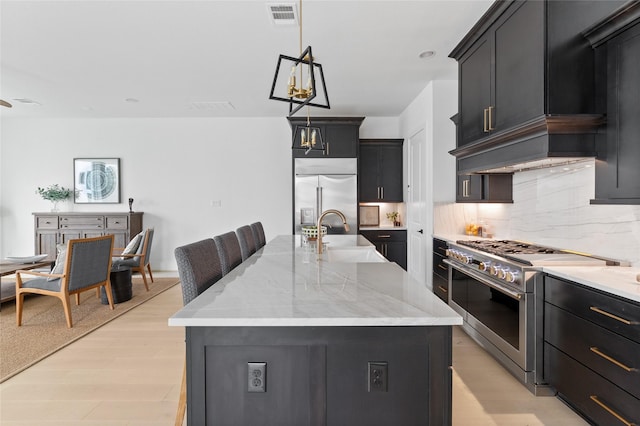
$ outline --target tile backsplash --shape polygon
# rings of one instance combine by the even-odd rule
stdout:
[[[595,160],[588,160],[577,164],[514,173],[513,182],[513,204],[458,204],[454,203],[437,205],[434,211],[434,229],[436,233],[462,233],[466,222],[473,221],[484,221],[490,226],[495,238],[506,238],[524,240],[555,247],[590,253],[605,257],[628,261],[634,266],[640,266],[640,205],[592,205],[588,202],[594,197],[595,185]]]

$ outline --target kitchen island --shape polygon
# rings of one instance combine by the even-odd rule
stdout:
[[[343,253],[349,250],[371,250],[370,243],[361,236],[331,236],[324,237],[329,248],[319,257],[311,245],[303,244],[299,236],[278,236],[169,319],[169,325],[186,327],[187,353],[187,417],[190,425],[324,425],[363,424],[442,425],[451,423],[451,326],[462,324],[462,318],[423,285],[410,278],[406,271],[391,262],[352,263],[331,257],[332,253]]]

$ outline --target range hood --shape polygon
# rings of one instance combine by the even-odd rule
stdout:
[[[502,132],[497,132],[475,142],[464,145],[448,152],[456,157],[458,173],[462,174],[477,173],[509,173],[576,162],[596,157],[598,129],[606,121],[604,115],[578,114],[576,115],[544,115]]]

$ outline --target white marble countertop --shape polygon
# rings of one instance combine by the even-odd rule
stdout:
[[[169,319],[169,326],[445,326],[462,324],[462,318],[422,284],[412,279],[407,272],[394,263],[340,263],[318,260],[312,247],[302,245],[300,237],[286,235],[277,237]],[[354,242],[364,249],[371,244],[361,236],[328,235],[324,239],[330,247],[347,247]]]
[[[561,278],[628,299],[638,302],[640,302],[640,282],[636,281],[636,277],[640,272],[640,268],[617,266],[596,266],[590,267],[568,266],[545,266],[543,269],[545,273]]]

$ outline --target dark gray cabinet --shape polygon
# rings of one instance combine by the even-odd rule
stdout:
[[[544,49],[543,21],[544,2],[521,2],[506,10],[498,19],[459,60],[460,90],[460,120],[458,144],[462,145],[473,142],[490,134],[513,126],[543,113],[544,79],[543,61]]]
[[[56,245],[66,243],[69,239],[87,238],[105,235],[114,235],[114,247],[123,248],[128,244],[131,238],[142,231],[143,212],[125,213],[113,212],[101,213],[61,212],[59,213],[34,213],[35,247],[35,254],[48,254],[48,260],[55,260],[57,253]]]
[[[379,252],[389,260],[396,263],[404,269],[407,270],[407,239],[406,230],[360,230],[360,234],[362,235],[375,245],[378,252]]]
[[[211,327],[186,327],[187,357],[187,419],[189,425],[258,425],[262,426],[343,425],[451,425],[451,326],[371,327]],[[248,363],[266,363],[266,392],[248,391]],[[370,384],[370,363],[387,365],[388,387],[377,390]]]
[[[580,32],[609,15],[623,1],[506,0],[495,2],[450,54],[459,64],[459,105],[457,135],[457,148],[450,153],[458,159],[458,171],[462,173],[478,172],[550,157],[596,156],[596,139],[595,134],[604,121],[604,112],[597,106],[595,84],[596,76],[593,51]]]
[[[358,158],[359,128],[365,117],[311,117],[311,125],[320,129],[325,146],[325,151],[311,151],[305,155],[305,150],[293,149],[293,158]],[[293,132],[297,126],[305,126],[307,122],[307,117],[290,117],[288,119]]]
[[[403,139],[361,139],[360,143],[359,164],[359,202],[403,202]]]
[[[456,201],[462,203],[467,202],[482,203],[480,202],[491,203],[513,203],[512,190],[512,174],[506,173],[504,174],[461,174],[457,175],[457,186]]]
[[[448,266],[443,262],[446,258],[447,243],[441,239],[433,238],[433,272],[432,276],[433,280],[432,287],[434,293],[443,301],[448,304],[449,296],[448,273]]]
[[[606,102],[607,122],[605,134],[603,138],[603,148],[599,150],[596,165],[596,174],[595,197],[591,204],[640,204],[640,144],[637,139],[640,134],[640,104],[637,97],[640,92],[640,75],[638,71],[640,64],[640,6],[637,2],[628,6],[620,13],[591,29],[588,33],[590,40],[595,47],[597,62],[603,77],[598,83],[598,88],[606,93]]]
[[[576,410],[596,424],[638,424],[640,420],[640,329],[640,304],[547,275],[544,281],[544,375],[549,384],[555,387],[560,397]]]

